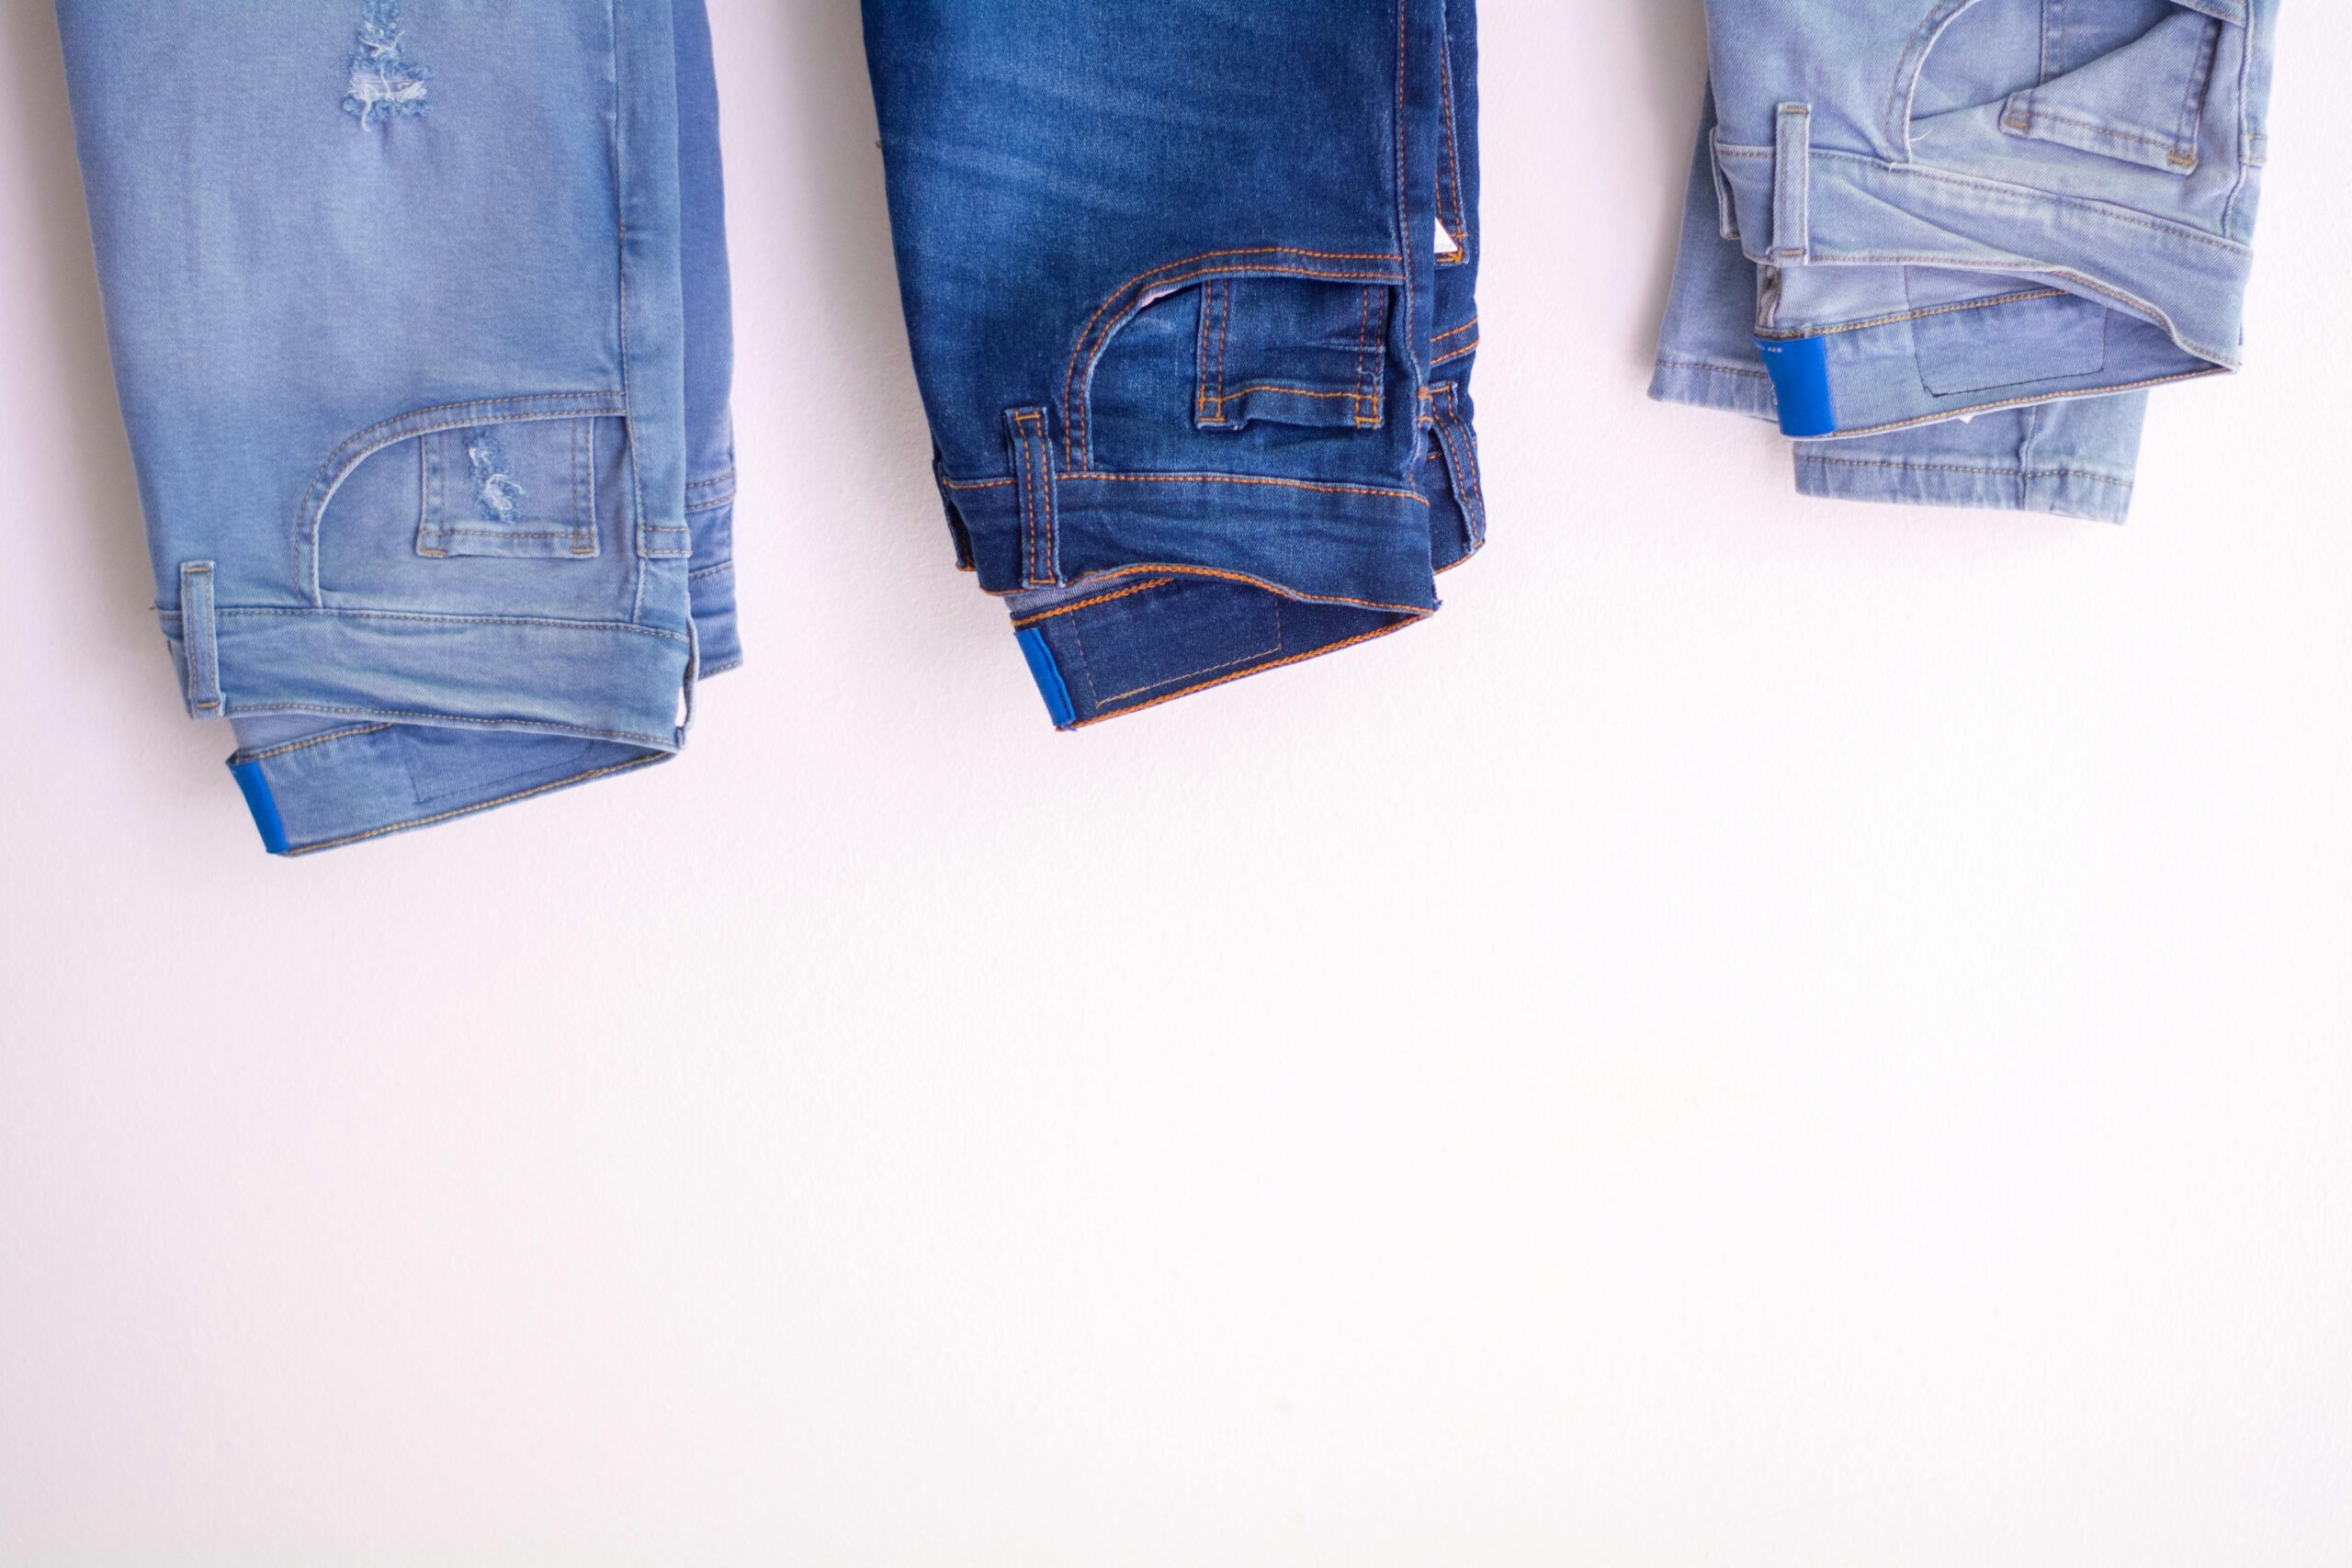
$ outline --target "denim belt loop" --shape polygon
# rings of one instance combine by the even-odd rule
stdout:
[[[1804,104],[1782,104],[1778,107],[1774,172],[1772,255],[1775,265],[1803,265],[1810,260],[1809,197],[1811,107]]]
[[[207,560],[184,562],[180,569],[180,606],[187,706],[193,717],[217,716],[224,705],[220,682],[215,610],[214,562]]]
[[[1057,485],[1046,410],[1040,407],[1010,410],[1006,415],[1011,459],[1022,513],[1023,581],[1030,587],[1057,585],[1062,581],[1057,523]]]

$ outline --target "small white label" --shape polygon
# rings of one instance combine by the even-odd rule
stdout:
[[[1459,254],[1462,249],[1441,219],[1436,225],[1436,254],[1441,256]]]

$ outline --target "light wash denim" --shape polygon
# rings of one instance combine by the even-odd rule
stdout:
[[[271,851],[300,854],[427,824],[665,760],[683,745],[693,682],[738,662],[730,549],[729,326],[713,73],[701,0],[59,0],[58,11],[119,389],[136,462],[163,622],[190,714],[231,720],[239,748],[230,764]]]
[[[865,17],[907,317],[957,563],[1002,597],[1054,722],[1070,729],[1416,625],[1438,607],[1435,575],[1479,548],[1487,528],[1468,386],[1479,343],[1474,288],[1480,256],[1475,7],[1466,0],[866,0]]]
[[[1708,0],[1712,84],[1652,395],[1771,419],[1794,438],[1798,488],[1823,496],[2042,511],[2120,522],[2128,513],[2148,391],[2238,368],[2276,38],[2278,0]]]

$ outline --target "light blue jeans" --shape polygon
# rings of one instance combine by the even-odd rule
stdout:
[[[1793,438],[1799,489],[1821,496],[2043,511],[2120,522],[2128,513],[2148,391],[2238,368],[2278,0],[1708,0],[1713,79],[1652,395],[1778,421]]]
[[[270,849],[296,854],[424,825],[667,759],[683,744],[693,681],[738,661],[730,570],[729,335],[715,89],[701,0],[469,4],[463,0],[59,0],[62,34],[120,397],[137,466],[164,627],[191,715],[230,719],[239,744],[231,764]]]

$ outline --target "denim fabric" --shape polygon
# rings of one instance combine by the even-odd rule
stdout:
[[[2238,368],[2278,0],[1709,0],[1711,87],[1652,395],[1771,419],[1794,438],[1799,489],[1823,496],[2037,510],[2120,522],[2128,512],[2148,390]]]
[[[1382,635],[1436,610],[1435,574],[1474,553],[1486,535],[1468,385],[1479,341],[1473,288],[1479,257],[1475,19],[1471,0],[1305,0],[1242,6],[1218,0],[865,0],[865,17],[905,306],[957,562],[1008,603],[1023,652],[1057,726],[1072,728]]]
[[[681,747],[692,681],[738,661],[731,580],[729,312],[713,75],[702,0],[617,0],[594,5],[413,0],[291,0],[201,7],[170,0],[59,0],[59,17],[119,386],[138,471],[163,623],[190,713],[235,726],[233,770],[270,849],[297,854],[416,827],[663,760]]]

